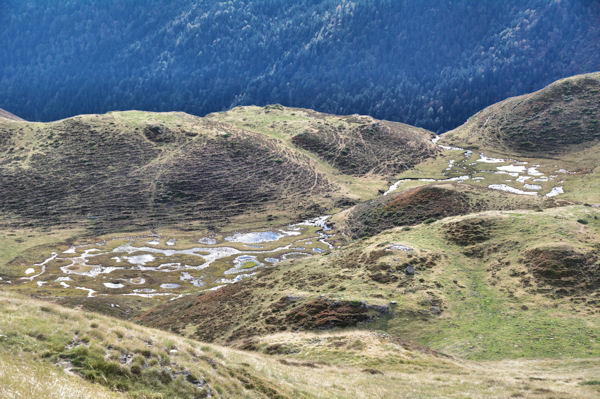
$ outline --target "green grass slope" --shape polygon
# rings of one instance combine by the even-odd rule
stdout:
[[[535,211],[493,211],[448,218],[432,223],[388,230],[367,239],[351,243],[325,256],[287,262],[263,272],[254,279],[199,296],[189,296],[164,304],[140,317],[141,322],[205,340],[233,343],[280,331],[314,330],[357,327],[369,330],[382,330],[395,336],[405,337],[449,354],[476,359],[590,357],[599,356],[600,290],[598,276],[600,264],[600,213],[595,207],[571,206]],[[557,267],[568,257],[569,262]]]

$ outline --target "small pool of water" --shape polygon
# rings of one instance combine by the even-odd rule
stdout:
[[[123,287],[125,286],[121,283],[103,283],[104,286],[108,288],[115,289],[125,288]]]
[[[224,238],[227,242],[235,242],[247,244],[255,244],[259,243],[276,241],[285,236],[284,234],[271,231],[267,231],[265,232],[236,233],[232,235]]]
[[[557,187],[554,187],[550,192],[546,194],[546,197],[553,197],[564,193],[563,187],[561,186]]]
[[[532,190],[541,190],[542,188],[542,186],[533,184],[525,184],[524,187],[525,189]]]
[[[526,166],[510,164],[512,165],[508,165],[497,167],[495,168],[499,171],[501,171],[511,173],[521,173],[525,172],[526,168]]]
[[[503,191],[522,195],[533,195],[533,196],[537,195],[537,192],[531,192],[525,191],[509,186],[505,184],[494,184],[487,186],[491,189]]]
[[[180,285],[176,283],[165,283],[160,285],[160,288],[165,289],[176,289],[180,287]]]
[[[148,254],[144,254],[142,255],[126,256],[122,257],[127,260],[130,264],[132,264],[140,266],[144,266],[146,263],[151,262],[155,260],[155,256]]]

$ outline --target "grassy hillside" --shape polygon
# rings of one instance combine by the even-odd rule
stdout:
[[[558,81],[534,93],[508,99],[488,107],[472,117],[463,125],[444,136],[444,141],[461,146],[474,149],[491,149],[496,152],[504,150],[509,153],[534,158],[554,157],[592,145],[599,144],[600,138],[600,72],[583,75],[579,75]]]
[[[231,343],[283,330],[289,331],[357,327],[369,330],[382,330],[393,335],[408,338],[449,354],[477,359],[496,359],[576,356],[587,357],[599,356],[599,278],[600,212],[595,208],[578,206],[547,209],[542,211],[493,211],[444,219],[438,222],[388,230],[370,238],[352,243],[325,256],[287,262],[266,270],[253,279],[211,293],[174,300],[142,315],[140,322],[206,340]],[[571,259],[568,267],[555,269],[564,257]]]
[[[234,125],[240,128],[276,137],[313,155],[345,174],[357,176],[364,176],[368,174],[389,176],[413,167],[425,159],[430,158],[432,153],[441,152],[428,139],[433,137],[431,133],[423,129],[400,123],[376,120],[370,117],[357,115],[337,117],[305,109],[291,108],[274,105],[265,107],[237,107],[228,112],[212,114],[207,118],[220,120]]]
[[[596,360],[483,362],[461,361],[386,335],[366,332],[279,334],[264,337],[247,345],[251,352],[208,344],[91,313],[72,310],[22,297],[0,293],[0,394],[4,397],[26,398],[42,396],[46,398],[201,398],[205,397],[228,398],[388,398],[460,398],[504,398],[507,394],[540,398],[556,395],[567,398],[593,398],[598,392],[595,385],[600,364]]]
[[[0,118],[1,118],[18,121],[22,121],[22,119],[18,117],[3,109],[0,109]]]
[[[529,209],[539,209],[552,206],[556,203],[552,200],[506,193],[471,185],[452,183],[440,183],[426,185],[394,193],[364,202],[354,207],[336,220],[340,220],[342,229],[351,237],[356,238],[373,235],[393,227],[402,226],[409,226],[423,222],[428,223],[450,216],[462,215],[486,210]]]
[[[225,398],[491,398],[526,397],[596,398],[600,393],[600,219],[596,92],[598,73],[558,82],[537,93],[506,101],[481,112],[462,127],[441,138],[439,147],[429,131],[362,116],[338,116],[282,106],[242,107],[200,118],[181,113],[157,114],[136,111],[83,116],[46,124],[0,118],[0,181],[4,195],[0,203],[0,397],[83,397],[178,398],[220,397]],[[582,129],[573,131],[563,121],[578,120]]]
[[[128,318],[179,295],[195,294],[252,276],[258,269],[292,257],[302,257],[331,250],[316,225],[289,227],[290,223],[342,209],[364,199],[372,198],[385,189],[394,175],[415,166],[420,160],[434,158],[442,151],[430,141],[433,134],[421,129],[362,116],[344,117],[276,106],[247,107],[199,118],[180,113],[156,114],[135,111],[83,116],[47,124],[8,121],[0,123],[1,155],[0,180],[7,195],[0,200],[0,223],[6,226],[0,230],[0,286],[36,297]],[[295,145],[296,138],[308,133],[329,143],[325,153]],[[264,234],[276,237],[265,242],[235,242],[235,234]]]
[[[225,115],[200,118],[180,113],[155,114],[135,111],[81,116],[47,124],[0,120],[0,183],[5,194],[0,202],[3,222],[10,225],[55,226],[83,223],[97,231],[165,226],[224,226],[251,220],[255,225],[276,220],[278,224],[320,215],[345,203],[372,197],[385,187],[389,176],[411,167],[419,161],[436,155],[438,150],[430,141],[431,134],[421,129],[377,121],[367,117],[339,117],[276,107],[249,110],[239,109]],[[294,144],[292,138],[308,132],[318,139],[330,140],[328,156],[314,153]],[[253,115],[272,128],[262,129],[251,124]],[[398,145],[392,150],[386,145],[388,139]]]
[[[516,158],[547,169],[550,175],[557,175],[564,182],[565,194],[561,198],[587,203],[598,203],[600,196],[600,124],[600,73],[596,72],[560,80],[537,92],[518,97],[511,98],[486,108],[472,117],[462,126],[442,136],[441,144],[463,147],[503,158]]]

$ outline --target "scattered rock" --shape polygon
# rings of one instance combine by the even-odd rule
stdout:
[[[411,248],[407,246],[400,244],[391,244],[385,249],[388,251],[396,251],[409,252],[413,252],[415,251]]]
[[[368,368],[370,369],[366,369],[362,370],[365,374],[366,373],[373,375],[384,375],[382,374],[384,373],[379,370]]]

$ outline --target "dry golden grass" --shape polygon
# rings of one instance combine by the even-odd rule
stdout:
[[[100,384],[92,384],[76,376],[71,376],[51,364],[53,358],[39,355],[60,343],[60,337],[77,333],[90,338],[90,344],[106,348],[108,357],[118,347],[118,354],[146,350],[169,356],[171,365],[177,364],[206,379],[215,397],[233,398],[271,397],[298,398],[494,398],[520,397],[541,398],[553,397],[590,399],[599,394],[593,380],[600,370],[600,360],[512,360],[496,362],[473,362],[442,356],[397,340],[387,335],[363,331],[311,333],[284,333],[263,337],[257,342],[258,351],[252,352],[202,343],[164,332],[107,317],[64,308],[11,294],[0,293],[0,317],[4,339],[0,339],[0,398],[117,398],[123,395],[109,391]],[[265,349],[274,344],[285,344],[294,349],[289,355],[265,354]],[[150,397],[148,391],[137,397]],[[40,341],[40,334],[47,338]]]
[[[123,394],[111,391],[103,386],[86,381],[77,376],[68,375],[62,370],[45,362],[36,361],[32,355],[27,353],[12,353],[0,352],[0,397],[4,399],[31,399],[35,398],[54,399],[79,399],[83,398],[110,399],[125,398]]]

